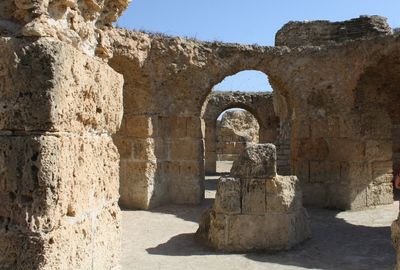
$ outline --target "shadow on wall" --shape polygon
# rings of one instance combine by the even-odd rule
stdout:
[[[318,209],[309,209],[311,225],[313,234],[312,239],[302,244],[287,252],[274,253],[264,254],[260,252],[256,253],[251,253],[243,255],[248,259],[264,263],[301,267],[309,269],[344,270],[345,269],[394,269],[395,265],[395,253],[392,247],[390,237],[390,227],[369,227],[350,224],[336,217],[339,212],[335,211]],[[181,256],[206,255],[213,255],[226,256],[222,253],[213,251],[206,248],[194,240],[194,234],[190,233],[176,235],[165,243],[159,245],[153,248],[148,248],[147,252],[152,255]]]

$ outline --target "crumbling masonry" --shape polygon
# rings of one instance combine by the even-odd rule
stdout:
[[[212,208],[205,211],[201,218],[199,228],[196,233],[196,237],[207,245],[218,250],[236,252],[245,252],[257,250],[273,251],[286,250],[310,237],[310,231],[306,213],[302,203],[302,194],[298,179],[294,176],[277,176],[276,159],[276,147],[272,144],[249,144],[234,163],[229,177],[222,176],[219,180],[215,200]]]
[[[0,269],[112,269],[118,267],[120,252],[120,216],[117,201],[124,207],[146,209],[166,203],[201,203],[204,191],[204,145],[202,109],[211,89],[224,78],[243,70],[258,70],[268,75],[273,89],[273,103],[279,126],[276,143],[284,145],[288,155],[291,173],[298,176],[306,204],[347,209],[357,209],[392,202],[392,172],[400,160],[399,119],[398,101],[400,97],[400,38],[381,17],[363,17],[346,22],[332,23],[324,21],[286,24],[277,34],[275,47],[250,46],[203,42],[175,37],[168,37],[112,28],[111,24],[129,4],[126,0],[78,1],[72,0],[35,1],[5,0],[0,3],[0,95],[0,145]],[[394,222],[394,239],[398,239],[398,231]]]
[[[223,92],[213,91],[207,98],[204,104],[202,115],[202,119],[204,120],[205,128],[204,136],[205,142],[205,169],[206,173],[211,174],[216,172],[216,162],[217,158],[216,149],[216,125],[218,116],[226,110],[233,108],[239,108],[247,110],[254,115],[260,125],[259,140],[260,143],[275,143],[279,126],[279,120],[275,114],[273,104],[272,94],[268,93],[262,93],[258,92],[254,93],[246,92]]]

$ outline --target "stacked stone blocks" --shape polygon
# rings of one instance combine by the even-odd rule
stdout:
[[[121,172],[120,176],[121,186],[121,206],[130,209],[147,209],[166,202],[181,203],[197,203],[201,201],[203,194],[202,186],[198,184],[202,182],[204,171],[201,166],[203,143],[200,130],[200,119],[189,116],[172,117],[156,115],[147,116],[126,114],[121,129],[113,138],[116,144],[121,151]]]
[[[13,38],[0,38],[0,49],[2,56],[0,60],[1,73],[0,78],[1,111],[0,136],[0,164],[1,168],[0,183],[0,269],[112,269],[119,266],[120,252],[120,211],[118,205],[119,169],[118,165],[119,157],[118,151],[109,136],[119,128],[122,115],[122,77],[102,62],[88,57],[71,46],[52,39],[41,38],[35,41]]]
[[[229,177],[221,177],[219,181],[215,201],[212,209],[206,211],[201,218],[200,225],[196,236],[214,249],[233,252],[238,251],[267,250],[267,251],[286,250],[310,237],[310,232],[306,213],[302,205],[302,193],[296,176],[280,176],[276,174],[276,147],[271,144],[253,144],[248,146],[237,161],[235,161]]]

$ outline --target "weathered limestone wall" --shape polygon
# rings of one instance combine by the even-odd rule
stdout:
[[[2,56],[0,60],[0,167],[0,269],[118,269],[120,259],[120,211],[118,203],[119,153],[110,136],[119,129],[122,117],[122,95],[123,77],[94,55],[104,58],[110,57],[103,33],[121,13],[130,1],[95,1],[39,0],[35,1],[5,0],[0,3],[0,51]]]
[[[221,113],[230,108],[241,108],[246,110],[255,116],[259,124],[259,142],[261,143],[276,142],[279,125],[279,120],[276,116],[274,111],[272,93],[248,92],[225,92],[213,91],[207,98],[204,104],[202,115],[205,123],[205,170],[207,174],[211,174],[216,173],[217,149],[217,126],[216,128],[217,119]]]
[[[223,177],[219,179],[215,201],[212,208],[206,211],[202,216],[196,237],[214,249],[235,252],[262,250],[272,251],[289,249],[311,236],[306,213],[302,205],[302,194],[299,181],[295,176],[278,176],[276,172],[276,147],[271,144],[250,144],[234,163],[229,177]]]
[[[204,192],[203,183],[204,176],[203,153],[203,143],[200,117],[196,115],[196,105],[188,103],[195,101],[188,91],[179,94],[179,78],[175,77],[176,81],[174,87],[168,85],[162,77],[168,75],[163,73],[158,65],[163,66],[165,60],[148,60],[147,57],[158,59],[165,57],[163,49],[156,46],[161,46],[163,42],[151,40],[148,35],[123,31],[111,36],[115,39],[116,53],[109,63],[125,76],[124,99],[124,117],[121,129],[113,138],[121,153],[120,193],[121,197],[120,203],[122,207],[134,209],[147,209],[167,202],[196,204],[202,200]],[[129,52],[122,48],[118,50],[122,46],[129,46]],[[173,84],[172,78],[167,79],[168,84]],[[177,73],[178,67],[175,67]]]
[[[96,54],[101,57],[105,58],[110,57],[109,42],[103,31],[111,26],[128,6],[130,0],[89,0],[85,1],[73,0],[2,0],[0,4],[0,34],[5,35],[21,35],[29,37],[50,37],[72,45],[90,55]]]
[[[303,183],[306,204],[331,206],[344,209],[357,209],[373,205],[391,203],[393,199],[391,182],[393,161],[392,142],[392,124],[389,107],[397,97],[395,88],[399,85],[396,81],[394,72],[384,75],[386,69],[381,65],[381,71],[373,67],[385,59],[388,50],[398,50],[396,42],[387,42],[392,45],[386,47],[379,39],[383,40],[384,35],[391,32],[390,28],[379,37],[357,42],[348,39],[346,44],[333,39],[334,46],[318,46],[306,44],[324,50],[316,57],[309,55],[306,60],[302,55],[296,61],[308,61],[302,68],[305,72],[298,70],[291,74],[297,81],[298,86],[292,85],[285,102],[288,106],[290,116],[293,169]],[[362,48],[374,48],[367,56],[361,52]],[[392,82],[392,86],[388,87],[388,82]],[[356,50],[355,45],[361,46]],[[293,69],[299,68],[293,65]]]
[[[248,143],[259,143],[259,124],[253,115],[246,111],[235,110],[233,111],[227,111],[223,114],[221,119],[217,121],[217,139],[216,146],[217,160],[222,161],[235,161],[244,150]]]
[[[89,57],[67,44],[48,38],[41,38],[35,41],[19,38],[9,38],[1,37],[0,42],[0,83],[0,119],[0,162],[1,166],[0,185],[0,269],[111,269],[119,265],[120,247],[120,211],[118,205],[118,169],[119,154],[110,137],[119,127],[122,116],[122,77],[104,63]]]
[[[384,35],[391,34],[392,30],[385,19],[384,21],[381,16],[362,16],[358,18],[341,22],[319,21],[297,22],[290,22],[286,24],[277,32],[275,46],[282,46],[295,47],[309,45],[315,46],[330,45],[347,41],[353,41],[359,39],[372,38]]]
[[[267,74],[274,90],[273,95],[274,116],[279,116],[280,124],[277,138],[278,160],[287,171],[298,176],[303,187],[305,203],[320,206],[354,209],[391,202],[392,190],[390,182],[396,145],[391,134],[397,131],[392,126],[393,115],[388,109],[397,97],[396,73],[386,73],[389,67],[396,64],[394,60],[399,53],[399,36],[387,28],[373,35],[365,34],[353,40],[350,36],[339,40],[326,38],[329,42],[318,43],[306,42],[303,47],[289,46],[267,47],[212,43],[119,30],[115,30],[109,33],[114,55],[109,64],[125,76],[124,103],[125,110],[124,129],[148,123],[144,138],[137,138],[133,131],[129,134],[120,133],[115,138],[121,152],[126,151],[126,158],[122,159],[121,170],[121,193],[126,192],[124,205],[131,207],[146,208],[166,202],[197,203],[202,199],[202,176],[204,157],[202,129],[207,122],[201,123],[203,105],[213,86],[226,77],[243,70],[258,70]],[[364,29],[375,28],[378,21],[382,25],[387,24],[383,19],[374,17],[370,22],[364,18],[351,21],[353,25],[361,24]],[[381,92],[385,94],[379,98],[379,105],[370,106],[369,94]],[[133,158],[132,154],[135,149],[145,149],[141,158]],[[374,69],[375,76],[368,76],[369,69]],[[143,147],[142,139],[152,142]],[[379,70],[383,62],[387,68]],[[395,82],[388,86],[385,80]],[[175,152],[174,146],[181,148]],[[208,133],[205,128],[205,139]]]

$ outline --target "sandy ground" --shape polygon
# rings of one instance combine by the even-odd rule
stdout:
[[[362,211],[352,211],[340,212],[331,210],[308,208],[312,232],[312,238],[290,251],[270,254],[262,253],[236,254],[223,254],[208,249],[202,246],[194,240],[194,234],[198,227],[198,220],[203,210],[210,206],[215,195],[215,189],[217,177],[207,177],[206,184],[206,198],[203,204],[199,206],[164,206],[151,211],[123,211],[123,252],[122,265],[124,270],[153,270],[157,269],[176,270],[195,270],[199,269],[214,270],[239,270],[248,269],[253,270],[314,269],[339,270],[353,269],[362,270],[393,270],[395,265],[395,253],[390,241],[390,224],[396,217],[399,209],[398,202],[392,205],[378,207]]]

